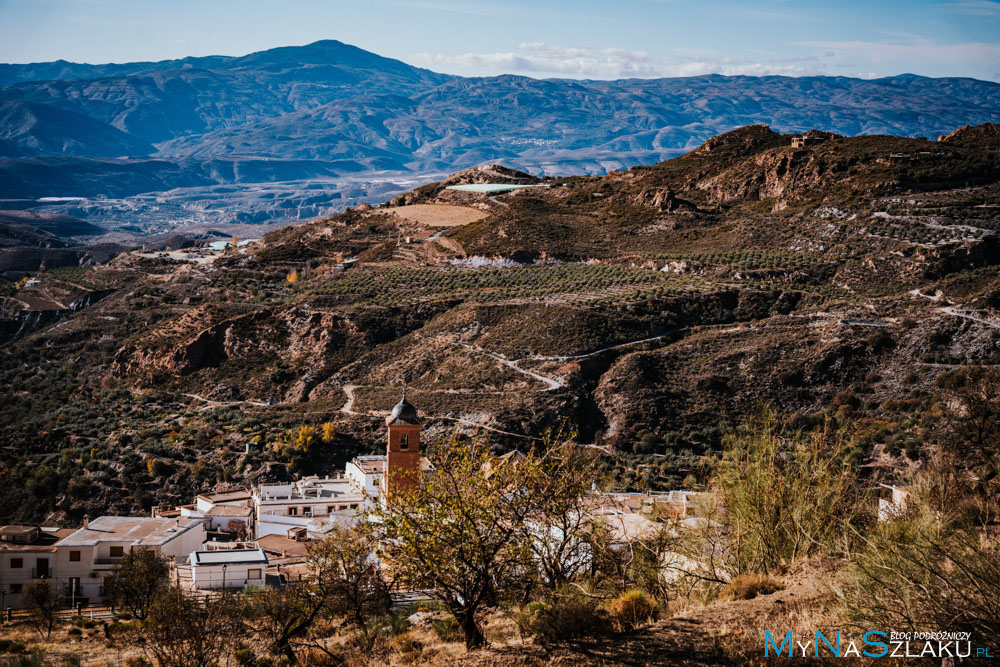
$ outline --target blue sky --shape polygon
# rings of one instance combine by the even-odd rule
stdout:
[[[524,74],[537,77],[612,78],[697,75],[712,72],[727,74],[822,74],[873,77],[908,72],[930,76],[965,76],[1000,81],[1000,0],[842,0],[834,2],[771,0],[762,2],[657,0],[497,1],[463,0],[285,0],[281,2],[209,0],[0,0],[0,62],[30,62],[63,59],[80,62],[120,62],[215,54],[238,55],[264,49],[332,38],[436,71],[467,75]]]

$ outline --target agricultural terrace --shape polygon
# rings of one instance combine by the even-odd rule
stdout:
[[[465,300],[488,302],[520,300],[591,302],[609,299],[624,300],[666,296],[697,284],[696,279],[671,275],[651,269],[604,264],[567,263],[518,267],[469,269],[450,267],[381,267],[348,275],[313,290],[308,294],[349,297],[384,306],[396,306],[422,302]]]

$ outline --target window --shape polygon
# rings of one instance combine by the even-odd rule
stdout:
[[[331,506],[327,506],[327,514],[333,513],[335,510],[335,506],[329,505]]]
[[[11,558],[10,563],[10,569],[18,569],[23,568],[23,558]]]
[[[262,579],[261,573],[261,569],[249,569],[248,572],[247,577],[249,580],[256,579]]]
[[[10,586],[10,593],[17,594],[21,593],[22,589],[22,583],[12,583]]]
[[[354,510],[358,509],[358,504],[356,503],[354,503],[350,505],[350,509]]]
[[[81,561],[81,552],[77,550],[69,551],[69,561],[73,562],[77,562]]]
[[[303,515],[306,516],[311,516],[312,514],[312,507],[310,506],[303,506],[302,511]]]
[[[408,434],[402,432],[399,439],[399,446],[401,450],[406,450],[409,448],[408,441]]]
[[[120,558],[124,556],[124,546],[110,546],[109,550],[109,554],[111,558]]]
[[[288,510],[288,515],[291,516],[296,516],[298,513],[298,508],[296,507],[289,507]]]

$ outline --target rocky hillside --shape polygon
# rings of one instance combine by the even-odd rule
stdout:
[[[965,129],[936,141],[888,136],[846,137],[821,131],[790,136],[756,124],[713,138],[685,156],[600,177],[536,178],[500,167],[465,171],[374,208],[367,206],[274,232],[255,244],[206,256],[165,248],[123,253],[105,266],[43,274],[41,286],[3,292],[7,318],[34,318],[35,327],[13,326],[0,354],[3,457],[0,518],[77,518],[86,512],[127,511],[187,499],[199,489],[330,470],[352,456],[381,448],[383,414],[397,399],[404,382],[426,421],[429,441],[458,429],[492,438],[501,446],[527,446],[552,427],[604,448],[625,489],[670,488],[702,477],[724,429],[767,401],[806,420],[853,415],[876,424],[902,424],[934,394],[939,377],[971,364],[1000,364],[1000,160],[994,126]],[[881,467],[904,462],[909,442],[881,440],[875,425],[867,456]],[[332,422],[337,435],[302,453],[288,449],[292,430]],[[58,290],[95,296],[49,321],[39,315]],[[454,190],[449,184],[535,185],[497,194]]]

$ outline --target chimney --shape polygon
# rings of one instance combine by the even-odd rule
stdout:
[[[88,529],[89,527],[89,515],[85,514],[83,518],[83,529]]]

